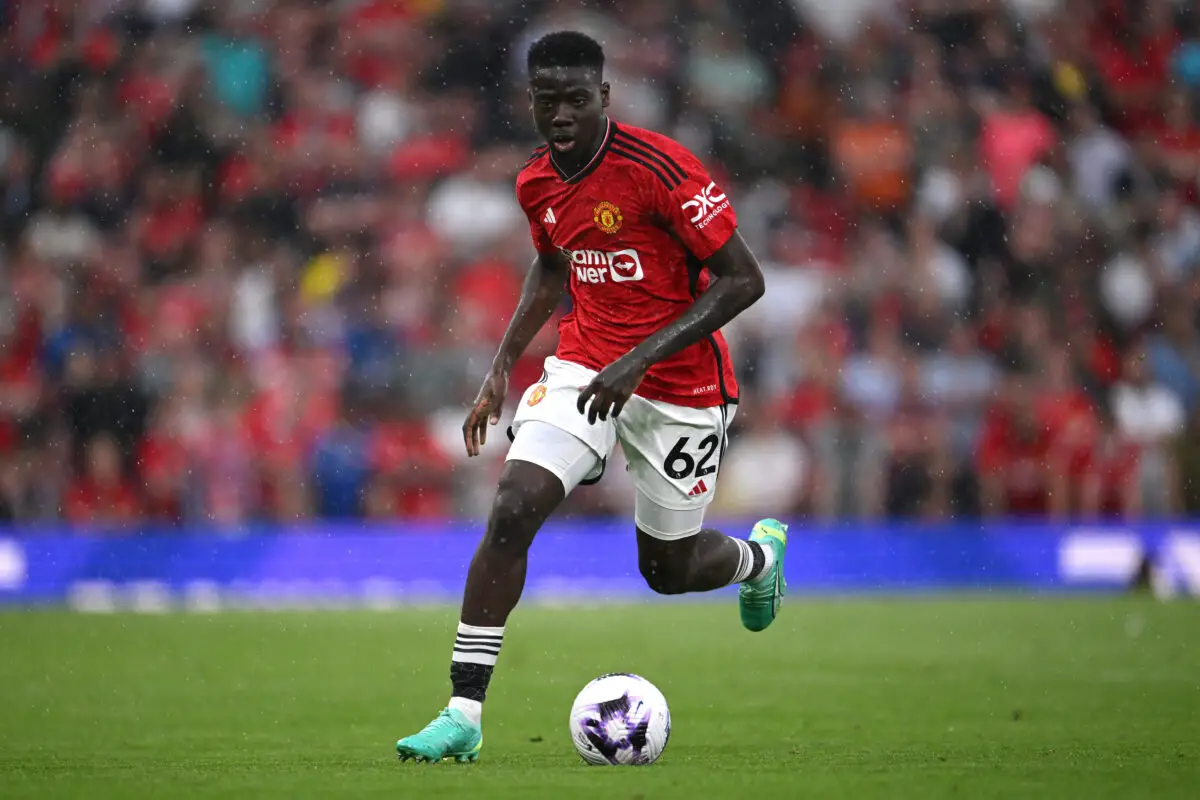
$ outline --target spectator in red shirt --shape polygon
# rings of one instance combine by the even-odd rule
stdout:
[[[983,514],[1023,516],[1046,514],[1052,512],[1051,474],[1051,438],[1049,432],[1036,413],[1034,394],[1027,375],[1013,374],[1006,378],[1001,398],[988,413],[981,434],[977,457]]]
[[[175,419],[168,415],[165,408],[160,407],[159,412],[152,418],[149,428],[138,449],[137,456],[138,471],[143,493],[144,513],[147,519],[162,523],[177,524],[182,521],[184,510],[183,495],[190,468],[188,454],[181,437],[174,427]]]
[[[1054,515],[1077,515],[1080,511],[1085,482],[1097,443],[1098,428],[1093,404],[1080,388],[1072,373],[1073,361],[1064,348],[1054,347],[1045,355],[1040,366],[1041,386],[1034,405],[1036,417],[1045,431],[1049,441],[1048,464],[1049,506]]]
[[[888,516],[903,518],[943,518],[949,514],[951,465],[948,427],[921,389],[920,373],[916,363],[905,364],[897,407],[884,429],[886,445],[886,483],[884,509]]]
[[[192,171],[176,174],[161,171],[147,176],[143,190],[146,204],[136,216],[134,228],[139,248],[151,267],[154,276],[161,278],[181,270],[192,252],[203,223],[203,215],[196,184],[198,175]]]
[[[392,398],[378,405],[382,413],[371,434],[369,459],[373,474],[367,511],[372,516],[398,516],[432,519],[449,517],[453,512],[451,501],[451,463],[434,438],[425,417],[402,398]]]
[[[71,482],[64,505],[64,515],[71,523],[82,525],[121,526],[130,524],[138,518],[141,510],[136,493],[122,474],[121,454],[115,438],[107,434],[99,434],[88,443],[85,473]]]
[[[1172,89],[1166,96],[1161,121],[1149,129],[1142,137],[1142,150],[1150,165],[1161,171],[1180,187],[1186,194],[1187,199],[1194,202],[1198,199],[1197,185],[1200,180],[1200,127],[1196,123],[1193,103],[1189,93],[1181,89]]]
[[[1089,448],[1094,432],[1093,409],[1091,401],[1080,388],[1072,372],[1073,363],[1065,348],[1054,347],[1042,358],[1040,366],[1040,384],[1035,406],[1037,417],[1043,424],[1056,448],[1072,449]]]
[[[19,444],[19,428],[37,409],[41,398],[42,382],[36,363],[36,350],[41,333],[40,324],[35,314],[22,313],[14,324],[7,326],[0,324],[0,455],[15,450]]]
[[[1181,39],[1173,24],[1171,4],[1164,0],[1143,0],[1112,10],[1105,29],[1096,31],[1093,52],[1101,75],[1118,108],[1117,126],[1122,133],[1134,135],[1153,125],[1159,93],[1167,84],[1170,60]]]
[[[211,422],[206,421],[204,438],[200,439],[195,458],[202,515],[205,521],[218,525],[235,525],[244,523],[260,509],[256,502],[258,495],[253,467],[255,452],[254,438],[249,434],[242,400],[232,391],[228,391],[220,397]]]
[[[1111,414],[1103,410],[1097,417],[1099,432],[1084,464],[1080,513],[1084,519],[1135,519],[1141,514],[1143,507],[1142,483],[1138,478],[1140,454],[1136,444],[1120,433]]]

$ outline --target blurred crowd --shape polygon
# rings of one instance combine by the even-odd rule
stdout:
[[[540,33],[564,27],[590,32],[606,46],[615,118],[672,135],[704,158],[736,206],[743,232],[767,270],[768,296],[728,330],[745,391],[714,507],[723,514],[807,514],[831,518],[1017,515],[1087,518],[1200,513],[1200,10],[1184,0],[868,0],[840,5],[836,25],[818,0],[659,0],[649,3],[476,0],[0,0],[0,521],[175,524],[345,517],[434,519],[485,513],[506,447],[503,426],[492,431],[483,459],[466,460],[459,427],[513,309],[532,251],[512,181],[535,141],[524,95],[524,50]],[[633,501],[627,474],[611,466],[603,483],[569,498],[571,513],[627,513]],[[511,400],[538,376],[556,337],[548,328],[515,370]]]

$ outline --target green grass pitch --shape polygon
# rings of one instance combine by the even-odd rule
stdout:
[[[455,613],[447,609],[388,612],[318,612],[87,616],[56,612],[0,613],[0,798],[298,798],[482,798],[602,797],[635,800],[726,798],[1200,798],[1200,606],[1137,600],[1033,600],[958,598],[941,600],[794,600],[771,630],[757,635],[740,630],[734,603],[660,604],[582,610],[523,608],[513,618],[485,714],[485,747],[478,765],[402,765],[394,758],[394,739],[419,728],[444,705]],[[582,765],[566,734],[569,705],[586,680],[607,671],[636,671],[656,682],[672,705],[673,734],[665,757],[649,768],[595,768]]]

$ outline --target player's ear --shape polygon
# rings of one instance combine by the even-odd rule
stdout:
[[[609,82],[605,81],[600,84],[600,93],[602,108],[608,108],[610,103],[610,99],[609,95],[610,91],[610,87]]]

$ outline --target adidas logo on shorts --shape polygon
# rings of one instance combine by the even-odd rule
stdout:
[[[688,497],[695,497],[705,493],[709,490],[703,480],[700,480],[688,493]]]

